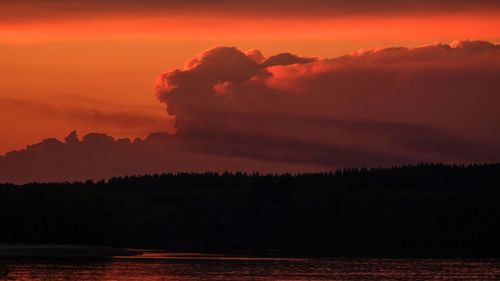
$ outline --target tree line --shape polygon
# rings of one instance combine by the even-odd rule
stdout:
[[[422,165],[369,169],[348,169],[327,173],[288,174],[198,173],[161,174],[113,178],[108,180],[65,183],[33,183],[22,185],[0,184],[0,243],[9,244],[19,243],[92,244],[122,247],[133,247],[191,251],[238,251],[287,255],[356,256],[500,257],[500,164],[476,165]]]

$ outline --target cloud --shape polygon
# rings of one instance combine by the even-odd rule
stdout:
[[[303,58],[290,54],[280,54],[265,59],[255,59],[255,51],[246,54],[234,48],[216,47],[202,53],[187,63],[184,69],[178,69],[161,75],[157,93],[159,100],[167,105],[167,111],[175,118],[179,136],[189,141],[193,148],[216,154],[235,155],[287,162],[304,162],[331,167],[396,164],[426,161],[456,162],[495,161],[500,157],[500,134],[497,122],[500,118],[497,106],[500,102],[498,74],[500,70],[500,45],[479,41],[457,41],[450,44],[437,44],[416,48],[390,48],[360,51],[334,59],[317,59]]]
[[[102,133],[91,133],[84,136],[80,139],[74,131],[62,141],[52,138],[46,139],[39,143],[28,146],[22,150],[10,152],[0,158],[0,182],[8,182],[20,184],[30,182],[53,182],[94,180],[105,179],[115,176],[122,176],[170,172],[245,171],[275,172],[286,171],[296,172],[315,171],[317,167],[300,164],[286,164],[261,160],[227,156],[222,156],[190,151],[184,142],[174,136],[164,133],[151,133],[147,138],[131,140],[127,138],[117,139]]]
[[[0,97],[0,110],[13,110],[17,112],[24,112],[55,120],[70,120],[77,124],[81,124],[96,130],[112,128],[115,131],[119,131],[124,132],[130,135],[138,135],[147,134],[153,131],[162,131],[169,130],[171,127],[169,118],[158,113],[149,108],[138,106],[133,107],[116,104],[110,104],[87,98],[78,96],[62,96],[58,97],[54,97],[43,100],[14,98],[10,97]]]
[[[48,139],[19,151],[14,151],[0,157],[0,182],[54,181],[96,179],[120,175],[186,171],[230,171],[289,172],[322,171],[345,167],[386,166],[424,162],[464,163],[497,162],[500,158],[500,132],[498,128],[500,96],[500,45],[482,41],[456,41],[449,44],[434,44],[416,48],[399,47],[363,50],[332,59],[306,58],[287,53],[266,57],[257,50],[243,52],[233,47],[213,47],[187,61],[184,67],[163,73],[158,78],[156,97],[165,105],[170,118],[175,120],[176,134],[153,133],[143,140],[115,139],[104,134],[88,134],[80,138],[74,132],[63,140]],[[3,99],[1,104],[55,117],[110,122],[128,127],[141,127],[157,121],[136,114],[129,109],[100,105],[96,108],[116,109],[97,114],[72,107],[60,108],[38,102]]]

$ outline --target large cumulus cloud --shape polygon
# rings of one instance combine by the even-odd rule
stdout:
[[[390,48],[358,51],[335,59],[306,58],[291,54],[280,54],[265,58],[257,49],[243,52],[235,48],[217,47],[205,51],[188,61],[183,68],[170,71],[159,76],[156,96],[167,106],[167,113],[175,120],[176,134],[153,133],[143,140],[116,139],[103,134],[89,134],[80,139],[73,132],[64,141],[48,139],[19,151],[10,152],[0,158],[0,182],[57,181],[107,178],[112,176],[166,172],[194,171],[299,172],[322,171],[345,167],[386,166],[424,162],[468,163],[475,162],[498,162],[500,158],[500,75],[500,45],[481,41],[457,41],[450,44],[436,44],[415,48]],[[137,115],[112,115],[108,119],[128,126],[153,122],[146,118],[140,118],[134,124],[127,121]],[[30,108],[45,112],[51,110],[31,103]],[[77,115],[87,120],[94,114]],[[61,111],[54,114],[65,116],[69,112]]]
[[[500,45],[479,41],[456,41],[450,44],[436,44],[415,48],[390,48],[360,51],[334,59],[321,59],[303,58],[290,54],[279,54],[265,59],[256,51],[245,53],[234,48],[216,47],[203,52],[188,62],[184,68],[161,74],[157,88],[158,99],[167,105],[167,112],[175,117],[178,135],[194,149],[215,154],[233,155],[287,162],[303,162],[331,168],[356,165],[387,165],[418,162],[474,162],[497,161],[500,157],[500,132],[498,128],[500,97]]]

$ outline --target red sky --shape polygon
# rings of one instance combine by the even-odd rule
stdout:
[[[167,113],[155,94],[155,84],[160,73],[182,68],[187,60],[214,46],[233,46],[240,50],[258,49],[267,57],[284,52],[321,59],[334,58],[362,49],[380,48],[400,46],[413,48],[438,42],[448,44],[456,40],[472,40],[500,42],[500,1],[426,1],[391,1],[387,0],[357,1],[336,0],[284,1],[202,1],[198,0],[176,1],[90,1],[73,1],[28,0],[24,1],[3,1],[0,10],[0,123],[0,154],[52,137],[62,138],[74,129],[82,135],[91,132],[101,132],[117,137],[144,137],[153,131],[175,132],[176,125],[173,114]],[[448,118],[474,117],[471,124],[456,127],[456,122],[442,122],[432,127],[444,128],[451,133],[489,141],[497,141],[496,137],[483,136],[494,116],[480,104],[476,110],[482,109],[483,113],[463,109],[457,104],[455,110]],[[269,68],[274,77],[265,83],[281,90],[310,91],[320,84],[305,81],[303,75],[297,78],[290,67]],[[465,55],[466,61],[458,55],[441,59],[448,65],[472,65],[480,71],[495,69],[496,55],[492,54]],[[375,115],[367,117],[393,122],[406,122],[429,125],[423,113],[410,116],[402,113],[381,117],[372,109]],[[344,115],[334,116],[341,119],[366,117],[356,115],[356,105],[352,102],[345,102]],[[489,94],[494,85],[483,86],[485,81],[470,80],[470,84],[485,88],[483,98],[496,100]],[[311,118],[311,112],[297,110],[294,114],[303,119]],[[218,90],[235,91],[234,85],[220,84]],[[252,112],[252,108],[241,108],[235,100],[231,107]],[[267,115],[265,108],[255,105],[254,111]],[[322,113],[312,103],[306,110]],[[482,125],[475,131],[469,128],[475,122]],[[193,85],[204,84],[198,80],[188,81]],[[245,87],[239,86],[238,91],[252,91]],[[406,59],[413,54],[401,54],[401,59]],[[324,98],[325,105],[336,102]],[[310,71],[305,68],[298,68],[299,73]],[[278,137],[291,137],[288,131]],[[345,132],[340,134],[337,138],[347,138]],[[328,87],[338,90],[339,83]],[[414,85],[400,84],[413,89]],[[482,60],[486,56],[493,56],[488,60]],[[192,110],[190,105],[182,109]],[[344,89],[352,91],[347,84]],[[358,97],[366,101],[371,98]]]

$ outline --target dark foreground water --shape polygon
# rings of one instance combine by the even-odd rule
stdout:
[[[220,255],[204,255],[190,254],[186,255],[155,254],[150,253],[143,256],[134,258],[119,257],[104,261],[62,261],[34,260],[28,261],[0,260],[0,280],[79,280],[83,281],[94,280],[121,280],[125,281],[138,280],[281,280],[287,281],[296,280],[457,280],[500,280],[500,260],[461,260],[439,259],[269,259],[240,257],[236,258]]]

